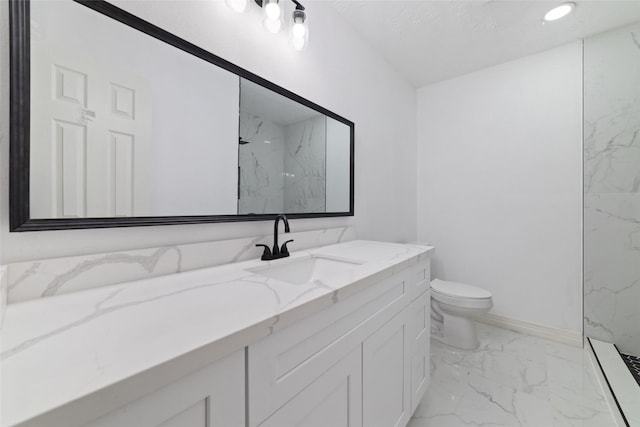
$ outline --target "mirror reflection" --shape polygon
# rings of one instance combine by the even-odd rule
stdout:
[[[30,206],[32,218],[197,215],[236,214],[236,180],[238,112],[238,76],[74,2],[69,1],[31,2],[31,183]]]
[[[245,79],[241,79],[239,161],[239,190],[238,213],[243,214],[340,212],[349,210],[349,186],[350,130],[347,125]]]
[[[30,27],[29,194],[29,215],[30,219],[81,218],[223,216],[274,214],[348,214],[351,209],[352,124],[319,107],[281,89],[267,82],[268,88],[249,80],[250,72],[235,71],[213,55],[206,60],[101,13],[88,5],[69,0],[30,2]]]

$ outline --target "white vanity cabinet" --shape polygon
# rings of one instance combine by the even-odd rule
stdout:
[[[297,285],[251,273],[258,261],[209,271],[205,270],[120,287],[100,289],[63,298],[51,298],[47,308],[55,322],[74,325],[46,341],[48,353],[33,346],[19,347],[37,338],[45,323],[19,338],[5,334],[21,352],[2,360],[2,390],[18,391],[4,394],[0,424],[10,427],[368,427],[406,427],[429,383],[429,336],[430,328],[429,251],[420,247],[355,240],[329,249],[364,261],[342,276]],[[18,306],[9,315],[9,325],[30,325],[31,313]],[[121,308],[85,321],[86,307],[97,307],[107,302]],[[149,329],[163,332],[150,336]],[[68,351],[85,347],[86,351]]]
[[[247,354],[248,404],[248,427],[295,426],[405,427],[428,385],[428,338],[429,318],[426,314],[429,300],[429,260],[423,260],[310,317],[274,333],[257,343],[249,345]]]
[[[86,425],[86,427],[245,427],[245,351],[241,350],[198,371],[127,405]]]

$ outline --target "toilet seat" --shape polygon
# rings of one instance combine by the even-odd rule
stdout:
[[[431,280],[431,289],[439,294],[451,297],[467,299],[482,299],[491,298],[492,296],[490,292],[481,288],[467,284],[450,281],[445,281],[438,279]]]
[[[435,279],[431,282],[432,298],[439,302],[455,307],[474,309],[490,309],[493,305],[491,292],[471,285],[456,282],[444,281],[439,279]]]

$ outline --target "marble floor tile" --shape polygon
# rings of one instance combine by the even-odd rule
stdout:
[[[479,349],[472,352],[455,349],[432,339],[431,362],[431,382],[429,388],[411,420],[409,427],[515,426],[538,427],[601,427],[616,426],[600,387],[587,352],[582,349],[511,331],[478,323],[478,334],[481,344]]]

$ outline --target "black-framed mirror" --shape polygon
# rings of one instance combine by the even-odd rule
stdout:
[[[292,218],[352,216],[354,211],[354,123],[102,0],[63,0],[52,2],[10,0],[11,70],[10,231],[25,231],[266,220],[281,212]]]

